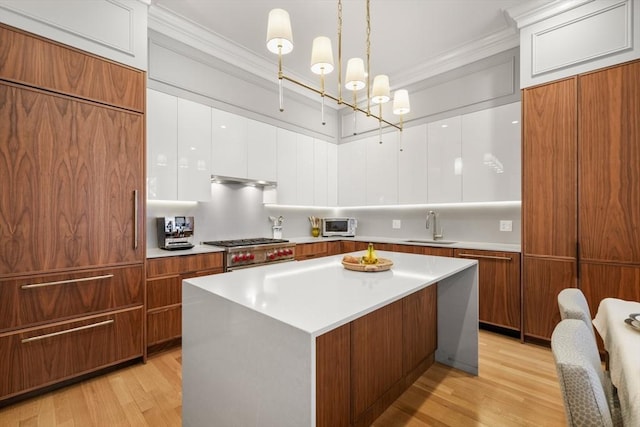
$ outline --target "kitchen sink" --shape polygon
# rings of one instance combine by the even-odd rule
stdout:
[[[414,243],[430,244],[437,245],[448,245],[453,244],[458,242],[453,241],[439,240],[416,239],[414,240],[405,240],[405,242]]]

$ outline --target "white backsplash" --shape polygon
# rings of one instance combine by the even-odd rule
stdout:
[[[442,226],[445,240],[520,244],[521,231],[521,209],[519,204],[493,205],[489,206],[471,205],[432,207],[425,206],[366,208],[322,208],[288,207],[263,204],[262,189],[235,184],[212,184],[212,202],[170,202],[154,201],[147,204],[147,248],[157,247],[155,218],[165,216],[195,216],[195,226],[194,241],[230,239],[273,236],[269,216],[283,216],[283,239],[310,236],[309,216],[352,216],[358,219],[358,235],[426,239],[432,235],[424,226],[428,209],[438,212],[438,231]],[[513,226],[511,232],[499,232],[499,220],[511,220]],[[392,229],[392,220],[401,220],[401,229]]]

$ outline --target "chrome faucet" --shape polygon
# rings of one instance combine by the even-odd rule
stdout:
[[[437,234],[437,214],[435,211],[431,210],[427,212],[426,225],[426,229],[430,229],[430,219],[433,218],[431,226],[432,228],[432,240],[436,240],[444,238],[443,237],[443,233],[441,228],[440,233],[441,234]]]

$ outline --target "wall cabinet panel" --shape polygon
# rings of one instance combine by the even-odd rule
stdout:
[[[401,141],[399,145],[398,162],[398,204],[427,204],[428,196],[427,125],[421,125],[404,129],[400,137]]]
[[[428,124],[427,148],[428,158],[427,166],[428,174],[427,182],[429,203],[449,203],[462,201],[462,177],[463,169],[461,153],[461,118],[458,116]]]
[[[147,164],[147,200],[178,200],[178,150],[177,146],[178,130],[178,99],[174,96],[149,89],[147,93],[147,137],[148,141]]]

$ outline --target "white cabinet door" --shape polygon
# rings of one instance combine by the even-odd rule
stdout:
[[[297,205],[297,135],[290,131],[278,128],[277,131],[277,203],[285,205]]]
[[[178,170],[177,174],[178,190],[178,200],[191,201],[209,201],[211,197],[211,170],[209,160],[211,156],[211,107],[183,99],[178,99]]]
[[[177,182],[177,97],[153,90],[147,89],[147,200],[178,200]]]
[[[398,203],[398,137],[397,132],[390,132],[382,135],[382,144],[379,136],[372,137],[366,139],[366,205],[385,205]]]
[[[297,134],[296,160],[297,172],[296,178],[297,184],[297,198],[296,205],[309,206],[314,205],[314,139],[305,135]]]
[[[327,143],[327,166],[328,170],[327,175],[327,206],[338,206],[338,145],[331,143]]]
[[[459,115],[451,118],[428,124],[428,146],[427,150],[428,160],[428,176],[427,180],[428,190],[428,203],[437,203],[460,202],[462,198],[462,183],[463,165],[461,155],[461,119]]]
[[[325,141],[317,139],[314,139],[314,163],[313,167],[314,175],[313,179],[314,181],[314,206],[328,206],[328,147],[329,143]]]
[[[365,205],[366,199],[366,139],[340,144],[338,148],[338,206],[361,206]]]
[[[398,202],[401,204],[425,204],[428,200],[428,185],[427,150],[427,124],[406,128],[402,131],[400,147],[398,154]]]
[[[520,102],[497,107],[468,114],[462,116],[462,160],[464,167],[462,186],[463,191],[462,198],[464,202],[493,201],[516,201],[521,199],[521,163]]]
[[[268,124],[248,119],[247,126],[247,178],[254,180],[273,181],[277,181],[277,142],[276,127]]]
[[[212,109],[212,131],[213,135],[212,144],[212,155],[211,159],[212,167],[212,174],[226,177],[247,178],[247,118],[220,110]]]

